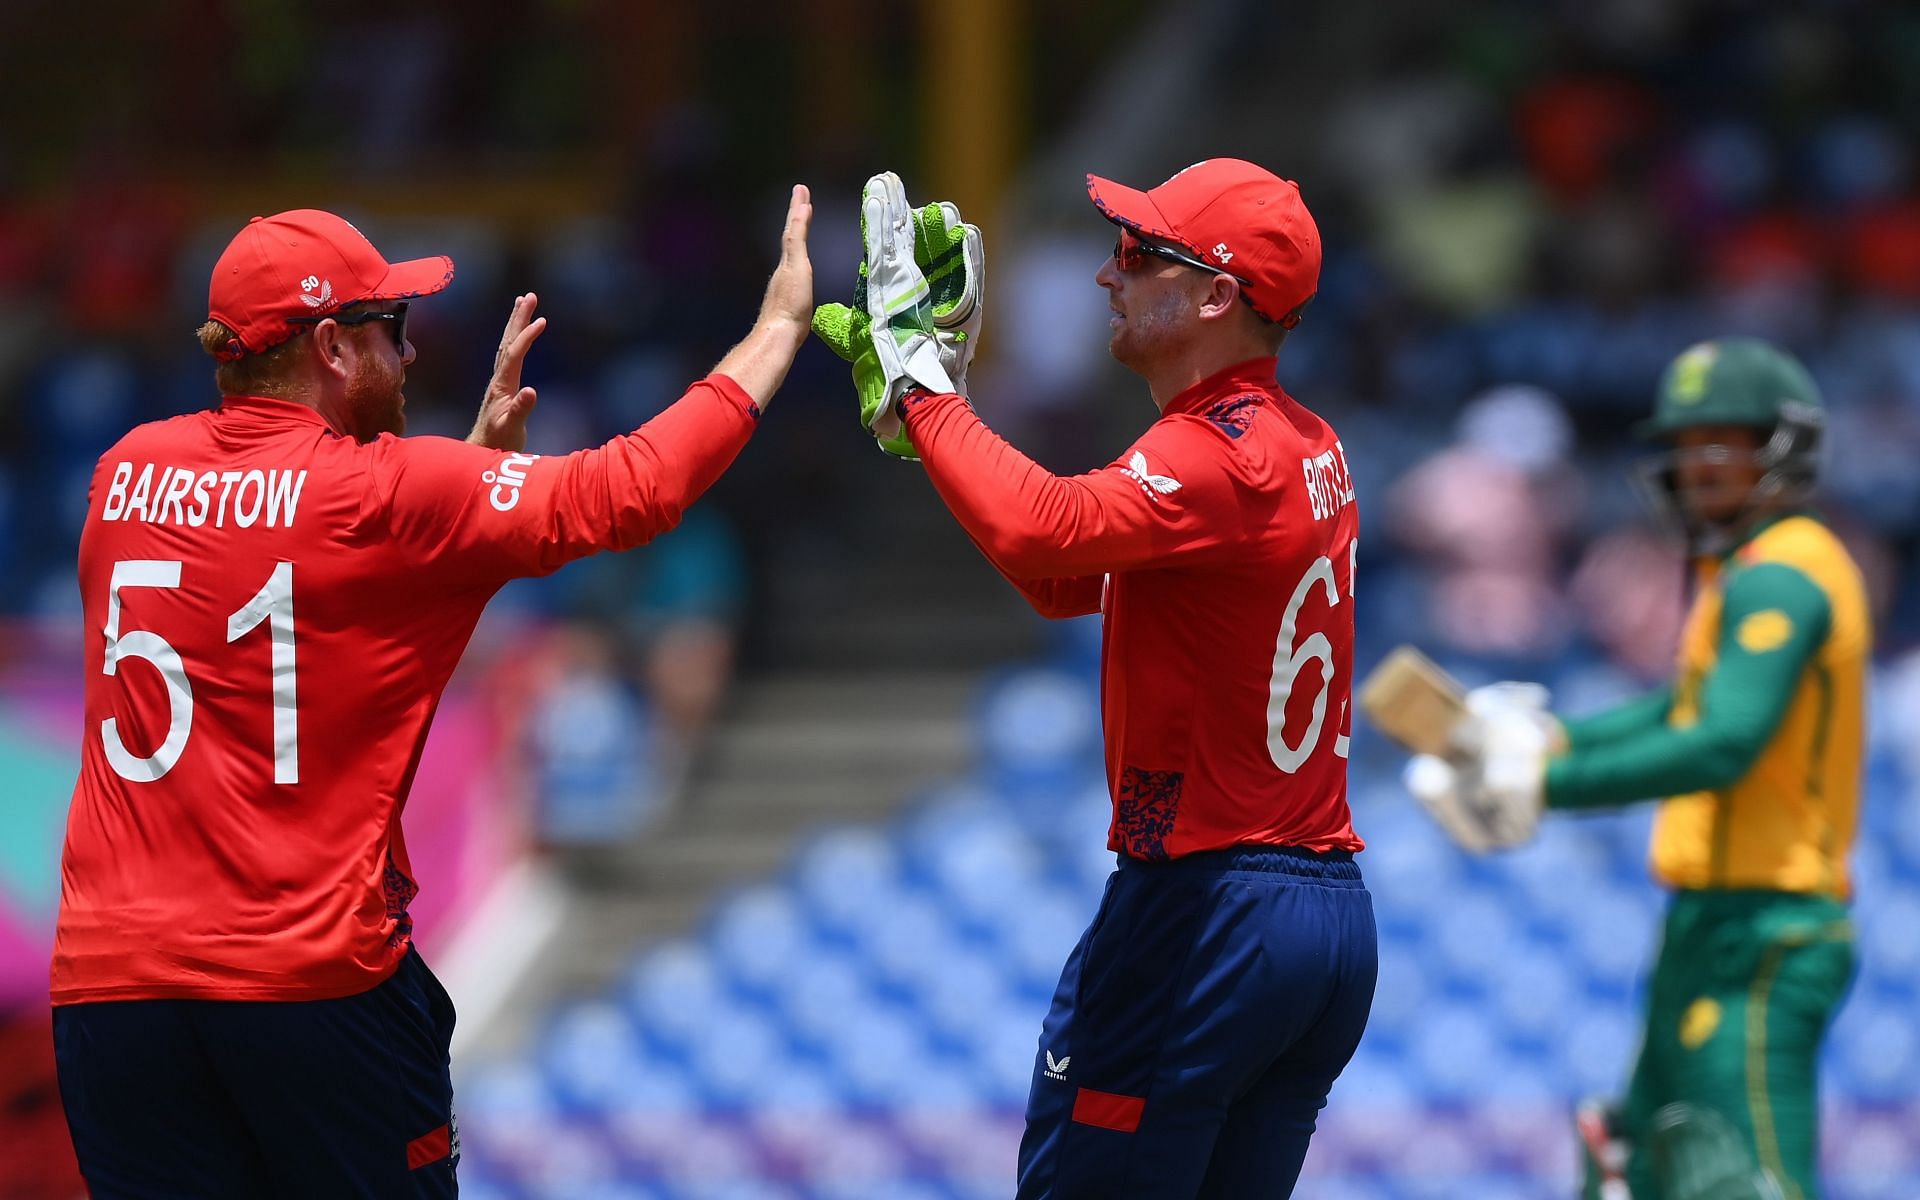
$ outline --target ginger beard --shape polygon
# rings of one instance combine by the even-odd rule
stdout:
[[[404,410],[404,367],[397,356],[369,347],[359,355],[348,383],[346,407],[350,423],[349,435],[361,442],[369,442],[383,433],[404,434],[406,420]]]

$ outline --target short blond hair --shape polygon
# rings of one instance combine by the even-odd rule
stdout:
[[[203,351],[220,361],[215,374],[216,384],[223,395],[277,394],[277,385],[284,381],[295,356],[293,351],[299,335],[307,326],[296,327],[294,335],[257,353],[245,353],[239,358],[222,358],[222,354],[241,344],[235,331],[223,322],[210,318],[198,330],[197,335]],[[331,315],[335,317],[365,309],[367,301],[344,305]]]
[[[238,334],[223,322],[210,318],[199,328],[197,336],[203,351],[219,360],[214,381],[223,395],[240,395],[274,391],[284,379],[292,358],[293,338],[258,353],[248,353],[237,359],[223,359],[219,357],[238,342]]]

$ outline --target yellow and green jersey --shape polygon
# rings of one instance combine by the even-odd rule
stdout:
[[[1697,594],[1684,630],[1675,683],[1655,695],[1567,727],[1568,749],[1548,766],[1547,803],[1554,808],[1596,807],[1665,796],[1656,820],[1651,857],[1655,877],[1674,887],[1692,889],[1760,889],[1847,897],[1850,889],[1846,860],[1856,828],[1864,741],[1866,672],[1871,645],[1870,617],[1860,573],[1836,537],[1816,518],[1796,512],[1766,523],[1724,558],[1700,564]]]

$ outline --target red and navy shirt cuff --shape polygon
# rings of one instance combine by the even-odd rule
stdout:
[[[898,408],[903,419],[914,410],[933,401],[956,397],[971,408],[970,400],[966,397],[953,392],[936,392],[918,385],[908,388],[898,402]]]
[[[733,379],[723,374],[713,373],[706,377],[704,382],[715,388],[722,398],[740,408],[757,424],[763,412],[750,395]]]

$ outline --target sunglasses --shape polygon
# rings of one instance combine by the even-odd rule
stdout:
[[[377,321],[392,322],[391,331],[396,349],[404,351],[406,343],[406,329],[408,305],[402,304],[389,311],[374,311],[370,310],[334,316],[330,318],[313,316],[289,317],[288,322],[294,324],[315,325],[321,320],[330,319],[343,326],[355,326]]]
[[[1122,271],[1132,271],[1141,265],[1144,256],[1150,256],[1215,274],[1226,274],[1244,287],[1250,286],[1249,281],[1174,248],[1141,240],[1132,230],[1121,227],[1112,255],[1117,265]]]
[[[1264,319],[1272,320],[1253,301],[1247,290],[1252,286],[1249,280],[1221,269],[1172,247],[1143,241],[1127,228],[1122,226],[1111,256],[1122,271],[1131,272],[1140,266],[1147,255],[1212,274],[1225,274],[1240,286],[1240,293],[1247,306]],[[1277,322],[1290,331],[1300,320],[1301,312],[1297,309]]]

